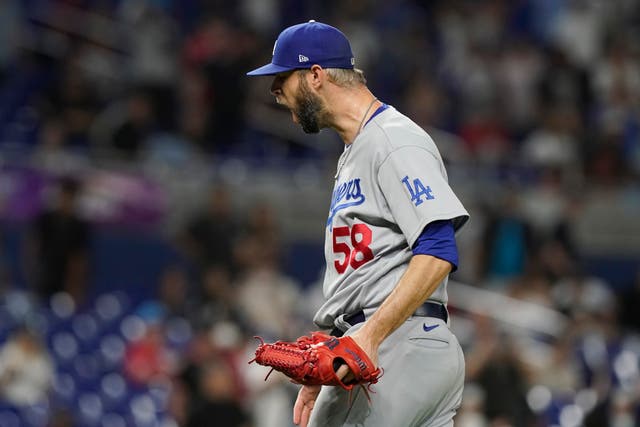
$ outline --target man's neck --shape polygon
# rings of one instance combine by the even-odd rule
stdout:
[[[347,89],[341,88],[335,92],[331,98],[326,103],[334,108],[331,109],[331,121],[330,125],[339,135],[345,144],[349,145],[353,142],[370,116],[374,113],[379,103],[371,92],[365,86],[354,89]]]

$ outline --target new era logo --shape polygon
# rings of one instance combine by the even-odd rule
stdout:
[[[303,55],[299,55],[298,59],[300,63],[308,62],[309,60],[309,58]]]

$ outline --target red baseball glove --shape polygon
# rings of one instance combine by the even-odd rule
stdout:
[[[299,337],[295,342],[278,341],[274,343],[265,343],[259,336],[261,343],[256,350],[255,357],[248,363],[256,362],[261,365],[268,366],[272,368],[267,377],[274,369],[287,375],[293,382],[305,385],[324,385],[339,386],[350,391],[354,385],[370,385],[377,382],[381,373],[381,369],[374,366],[372,361],[351,337],[335,337],[319,332],[312,332],[310,336]],[[353,375],[353,379],[346,384],[335,374],[341,364],[347,364]]]

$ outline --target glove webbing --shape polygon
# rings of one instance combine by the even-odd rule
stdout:
[[[265,358],[265,362],[272,367],[265,377],[265,382],[274,370],[289,370],[313,365],[317,360],[315,352],[309,353],[307,359],[302,355],[299,350],[306,350],[314,341],[307,339],[299,339],[296,344],[290,343],[281,343],[277,342],[272,344],[270,352],[271,357]],[[264,345],[264,340],[260,337],[256,336],[261,342]],[[257,359],[258,355],[248,362],[251,363]],[[308,373],[309,369],[306,369],[305,376]],[[293,346],[297,349],[292,349]],[[306,365],[308,363],[311,365]]]

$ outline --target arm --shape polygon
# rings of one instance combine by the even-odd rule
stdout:
[[[352,337],[366,352],[377,365],[377,349],[383,341],[394,331],[431,295],[446,276],[450,273],[452,266],[449,262],[429,255],[414,255],[406,271],[392,292],[377,310]]]

